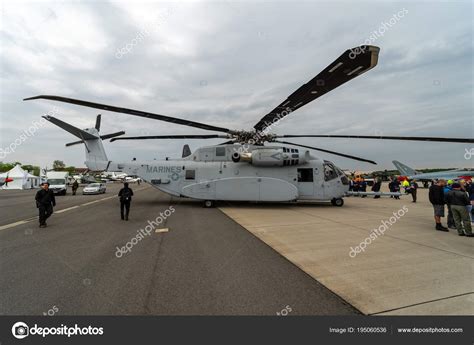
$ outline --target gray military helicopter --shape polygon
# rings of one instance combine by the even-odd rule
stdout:
[[[341,85],[373,68],[377,65],[380,48],[366,45],[346,50],[343,54],[310,81],[300,87],[278,106],[263,117],[250,131],[230,129],[158,114],[58,96],[42,95],[25,99],[25,100],[44,99],[74,104],[82,106],[157,120],[223,133],[206,135],[167,135],[120,137],[125,132],[120,132],[101,136],[99,132],[100,128],[100,114],[97,118],[95,127],[82,130],[51,116],[43,116],[49,121],[81,139],[66,146],[84,143],[86,150],[86,166],[92,171],[121,171],[141,178],[160,190],[174,196],[204,200],[204,207],[213,207],[216,200],[241,201],[278,202],[304,200],[329,201],[336,206],[343,206],[343,198],[349,187],[349,181],[345,174],[331,162],[311,155],[309,150],[315,150],[355,160],[376,164],[374,161],[325,149],[277,140],[281,138],[321,137],[453,142],[457,143],[474,142],[474,139],[454,138],[382,136],[339,135],[317,134],[277,135],[269,131],[274,124],[291,113]],[[102,143],[103,139],[120,140],[172,139],[213,139],[222,138],[228,140],[218,145],[202,147],[191,153],[188,146],[184,146],[182,158],[161,161],[139,162],[115,162],[108,159]],[[276,143],[280,145],[265,146],[265,143]]]

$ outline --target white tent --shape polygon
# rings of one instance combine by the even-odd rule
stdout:
[[[5,173],[0,173],[0,177],[8,177],[14,180],[5,184],[0,188],[4,189],[21,189],[21,190],[34,188],[38,188],[40,184],[40,177],[30,174],[26,171],[22,169],[20,165],[17,165],[9,171]]]

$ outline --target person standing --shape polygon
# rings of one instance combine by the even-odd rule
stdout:
[[[467,181],[466,189],[468,193],[470,201],[471,206],[470,209],[471,222],[474,222],[474,184],[471,179]],[[469,211],[469,207],[468,205],[468,209]]]
[[[416,180],[413,179],[410,184],[410,190],[412,197],[412,202],[416,203],[417,199],[417,190],[419,186],[416,181]]]
[[[119,191],[118,195],[120,199],[120,203],[121,219],[124,220],[128,221],[129,219],[129,215],[131,202],[133,194],[133,192],[128,183],[124,183],[124,187]]]
[[[381,178],[377,177],[371,189],[374,192],[380,192],[382,182]],[[380,198],[380,195],[376,195],[375,194],[374,199],[376,199]]]
[[[435,230],[440,231],[448,232],[449,230],[441,224],[441,217],[444,217],[444,207],[445,201],[444,190],[445,180],[440,179],[436,184],[432,184],[429,189],[429,202],[433,205],[434,213],[434,217],[436,224]]]
[[[394,190],[390,190],[396,193],[399,193],[400,191],[400,181],[396,178],[395,177],[392,181],[392,189]],[[393,197],[397,200],[401,198],[397,195]]]
[[[452,211],[450,205],[448,204],[447,206],[448,210],[447,223],[447,227],[450,229],[455,229],[455,224]],[[446,185],[444,187],[444,191],[445,197],[452,188],[452,184],[455,182],[452,180],[448,180]]]
[[[74,180],[74,183],[72,185],[72,195],[76,195],[77,190],[79,186],[79,184],[77,180]]]
[[[56,204],[54,195],[53,191],[49,190],[49,183],[44,181],[41,185],[41,189],[37,192],[35,198],[37,207],[39,210],[39,227],[42,228],[48,227],[47,226],[46,220],[51,216],[53,212],[53,208]]]
[[[446,202],[450,207],[453,215],[456,228],[459,236],[473,237],[471,224],[470,217],[466,208],[470,203],[467,193],[463,190],[461,190],[461,185],[458,183],[453,183],[452,188],[446,195]]]
[[[360,187],[359,187],[361,192],[366,193],[367,191],[367,183],[364,178],[361,178]],[[363,198],[367,197],[367,195],[362,195],[362,199]]]

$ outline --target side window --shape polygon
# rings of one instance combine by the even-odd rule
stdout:
[[[188,180],[194,180],[195,178],[195,170],[186,170],[185,173],[185,179]]]
[[[216,147],[216,157],[222,157],[226,155],[226,148],[224,147]]]
[[[338,174],[335,167],[330,163],[324,163],[324,177],[325,181],[329,181],[334,179],[337,178]]]
[[[311,168],[303,168],[301,169],[297,169],[298,178],[298,182],[313,182],[313,169]]]

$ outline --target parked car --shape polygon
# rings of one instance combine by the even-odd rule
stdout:
[[[83,195],[90,194],[102,194],[106,192],[106,185],[103,183],[92,183],[83,188]]]

